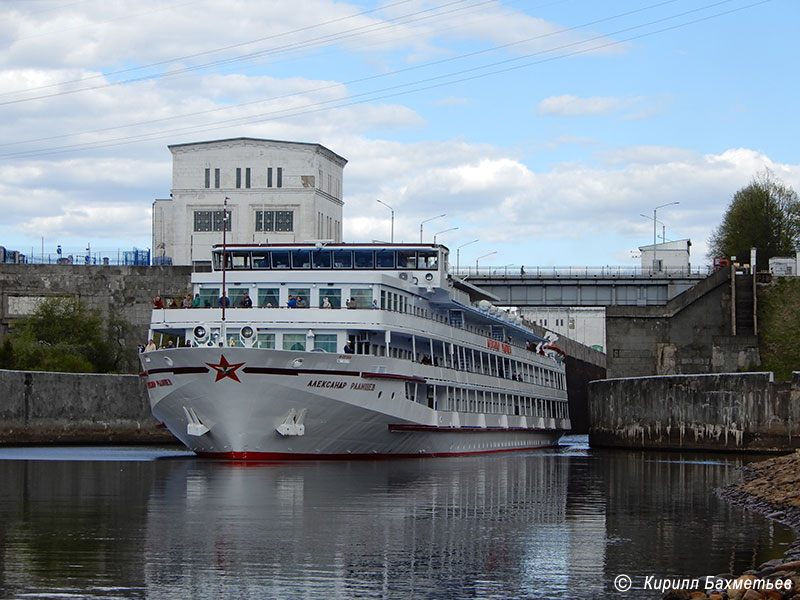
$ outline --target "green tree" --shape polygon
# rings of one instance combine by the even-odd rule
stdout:
[[[24,370],[40,370],[70,372],[108,372],[117,370],[122,366],[124,355],[122,345],[118,336],[122,336],[130,326],[118,315],[110,315],[106,324],[98,311],[88,309],[79,299],[71,297],[58,297],[50,296],[41,302],[33,314],[17,323],[11,335],[13,348],[14,368]]]
[[[749,260],[751,247],[757,248],[757,269],[766,270],[770,258],[777,256],[786,256],[793,255],[800,240],[800,203],[796,192],[790,187],[775,179],[770,171],[767,170],[756,175],[750,184],[735,193],[721,224],[714,230],[709,240],[709,253],[711,257],[727,257],[736,256],[741,263]]]

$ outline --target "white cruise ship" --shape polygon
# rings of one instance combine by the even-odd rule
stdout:
[[[359,458],[426,455],[443,456],[529,449],[553,445],[570,428],[563,357],[519,317],[493,307],[482,290],[448,274],[448,248],[429,244],[321,244],[235,245],[213,247],[213,271],[192,273],[194,308],[153,308],[150,335],[162,348],[140,354],[154,416],[197,455],[243,460],[322,458]]]

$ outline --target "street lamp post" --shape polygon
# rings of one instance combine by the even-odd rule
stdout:
[[[479,273],[479,260],[486,257],[496,254],[497,254],[497,251],[494,251],[476,258],[476,275],[480,274]]]
[[[394,241],[394,209],[390,206],[381,200],[380,199],[376,199],[378,203],[379,203],[390,209],[391,213],[391,237],[390,239],[392,244]]]
[[[657,267],[657,258],[656,241],[657,213],[657,209],[678,204],[680,202],[676,201],[674,202],[668,203],[655,207],[653,211],[654,230],[653,237],[653,272],[655,272]]]
[[[656,221],[659,222],[657,223],[662,225],[662,243],[666,243],[665,232],[665,224],[661,221]],[[650,220],[654,219],[652,217],[644,214],[640,214],[640,216]]]
[[[460,227],[454,227],[441,231],[437,232],[433,237],[433,242],[435,246],[436,244],[437,236],[441,234],[460,229],[458,228]]]
[[[423,227],[424,223],[446,216],[445,212],[442,214],[425,220],[420,223],[420,243],[424,242],[423,241]]]
[[[476,239],[471,241],[461,245],[461,246],[457,247],[457,265],[456,272],[459,273],[460,271],[460,249],[466,246],[470,245],[479,241],[479,239]]]

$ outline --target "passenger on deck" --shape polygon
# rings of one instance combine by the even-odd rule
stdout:
[[[170,309],[178,308],[178,304],[176,303],[174,299],[170,298],[169,300],[168,298],[168,306],[166,306]]]
[[[218,306],[221,307],[229,307],[230,305],[230,301],[226,294],[224,294],[218,298]]]
[[[376,299],[373,299],[372,304],[372,309],[378,309],[379,307],[378,303]]]
[[[192,306],[192,300],[191,295],[187,294],[183,299],[182,304],[182,308],[191,308]]]
[[[307,307],[305,300],[303,297],[297,297],[297,307],[299,308],[303,308]]]
[[[245,293],[242,297],[239,302],[239,307],[246,308],[251,308],[252,306],[252,301],[250,297],[249,298],[249,294]]]
[[[354,351],[351,340],[348,340],[345,345],[344,348],[344,353],[347,354],[354,354]]]
[[[350,298],[350,299],[346,301],[346,308],[351,309],[355,309],[356,307],[356,303],[354,299],[355,298]]]
[[[292,308],[296,308],[297,306],[297,301],[295,297],[290,295],[288,300],[287,307]]]
[[[150,339],[146,347],[145,348],[145,352],[149,352],[157,350],[157,347],[153,339]]]
[[[153,307],[159,309],[163,309],[164,305],[160,295],[158,295],[154,298],[153,303]]]
[[[192,302],[192,306],[193,308],[197,308],[201,307],[202,303],[199,293],[197,293],[194,298]]]
[[[324,297],[323,300],[323,302],[321,308],[332,308],[332,306],[330,302],[328,297]]]

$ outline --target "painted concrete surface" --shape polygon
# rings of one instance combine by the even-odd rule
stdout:
[[[772,382],[772,373],[733,373],[722,374],[644,377],[594,381],[589,384],[589,442],[594,446],[666,449],[776,452],[790,451],[800,447],[800,373],[795,373],[791,384]]]
[[[0,401],[0,444],[35,443],[154,443],[175,441],[173,437],[166,429],[161,428],[151,414],[144,380],[137,375],[100,375],[0,370],[0,387],[4,392]]]

